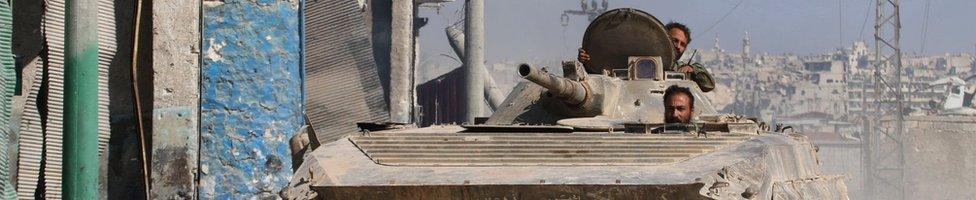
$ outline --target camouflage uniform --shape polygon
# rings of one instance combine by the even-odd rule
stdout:
[[[691,80],[697,83],[699,87],[703,92],[707,92],[712,91],[715,87],[714,81],[706,69],[699,63],[693,63],[689,65],[694,68],[694,71],[690,73],[686,73]],[[682,66],[687,63],[680,61],[675,62],[670,71],[676,71]]]

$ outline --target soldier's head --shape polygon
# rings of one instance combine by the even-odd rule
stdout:
[[[665,118],[665,123],[690,123],[694,107],[694,97],[688,88],[674,85],[666,89],[664,96]]]
[[[668,32],[671,37],[675,52],[679,58],[684,52],[687,46],[691,42],[690,29],[683,24],[676,22],[672,21],[665,25],[665,28]]]

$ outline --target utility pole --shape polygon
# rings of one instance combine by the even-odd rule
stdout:
[[[392,15],[391,30],[390,79],[390,117],[392,122],[401,123],[408,123],[412,122],[413,101],[413,74],[415,50],[414,41],[414,0],[393,0],[391,8]]]
[[[905,161],[903,150],[904,120],[904,92],[901,81],[902,65],[901,61],[900,34],[901,29],[899,0],[876,0],[875,43],[875,61],[872,81],[875,89],[875,97],[873,101],[875,107],[874,116],[869,124],[871,130],[862,139],[862,149],[865,178],[864,183],[866,199],[905,199],[904,165]],[[890,120],[894,122],[893,126],[889,126]]]
[[[462,115],[467,123],[473,123],[475,117],[480,117],[484,101],[484,67],[485,63],[484,44],[485,37],[484,22],[484,0],[465,0],[465,39],[464,44],[465,48],[464,65],[464,82],[465,86],[462,92],[463,96]]]

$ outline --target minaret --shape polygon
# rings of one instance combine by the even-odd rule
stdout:
[[[750,51],[751,41],[749,37],[749,34],[746,30],[742,45],[742,57],[744,61],[748,61],[750,57]]]
[[[714,43],[714,47],[713,47],[716,52],[721,52],[721,49],[719,43],[719,37],[718,33],[715,34]]]

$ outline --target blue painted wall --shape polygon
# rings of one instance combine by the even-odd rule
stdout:
[[[286,184],[291,176],[288,140],[303,123],[302,113],[300,19],[299,0],[287,1],[257,0],[226,0],[205,2],[203,10],[202,50],[201,117],[200,197],[206,199],[238,199],[242,197],[272,197]]]

